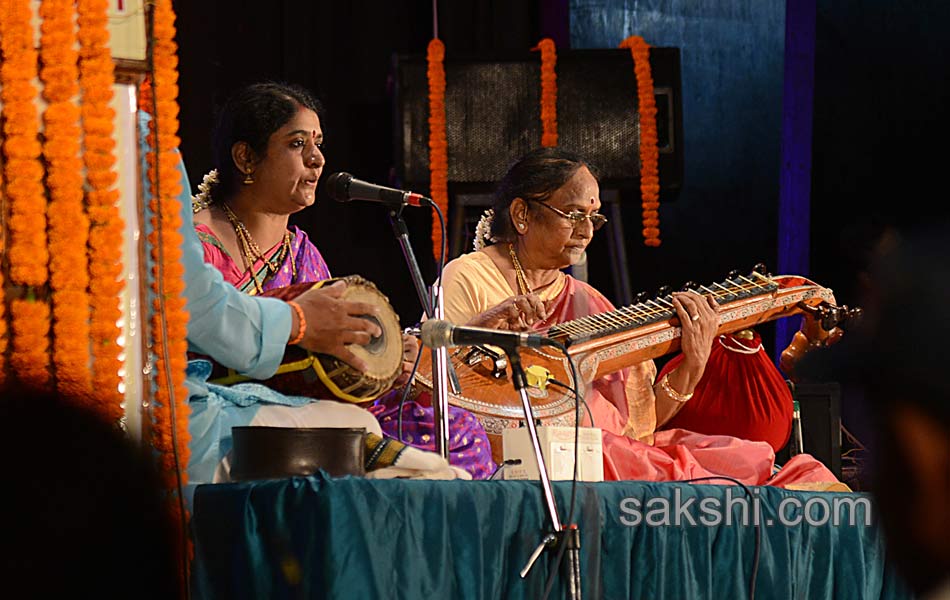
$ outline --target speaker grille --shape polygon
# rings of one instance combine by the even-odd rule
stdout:
[[[522,63],[464,63],[447,75],[447,136],[450,156],[449,167],[449,180],[460,182],[494,181],[503,176],[507,166],[505,158],[526,153],[540,138],[540,100],[538,88],[521,84],[513,89],[510,83],[536,81],[539,74],[538,65]],[[428,178],[427,165],[423,165],[424,177]]]
[[[450,183],[491,184],[498,181],[517,158],[540,145],[540,58],[536,53],[515,59],[502,60],[446,59],[446,110],[449,163],[448,178]],[[621,187],[633,187],[639,184],[639,129],[637,88],[632,59],[628,50],[558,51],[557,74],[558,99],[557,106],[559,145],[589,159],[599,170],[603,183]],[[396,81],[397,165],[405,184],[421,188],[428,184],[428,88],[425,57],[405,56],[397,58]],[[650,54],[658,112],[657,117],[660,153],[660,180],[662,188],[677,189],[682,183],[682,151],[679,52],[678,48],[653,48]]]

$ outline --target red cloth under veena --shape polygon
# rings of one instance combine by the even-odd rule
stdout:
[[[672,419],[664,425],[663,429],[682,429],[710,435],[726,435],[748,440],[766,442],[777,452],[788,442],[791,429],[793,399],[787,384],[762,347],[760,335],[754,331],[752,339],[744,339],[733,334],[721,334],[714,343],[703,375],[693,392],[693,396]],[[657,377],[662,377],[676,368],[682,360],[681,354],[667,363]]]

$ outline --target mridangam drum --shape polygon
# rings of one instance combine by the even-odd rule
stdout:
[[[274,376],[259,383],[285,394],[325,399],[335,398],[355,403],[369,403],[389,389],[401,372],[403,355],[402,337],[398,317],[387,299],[373,283],[359,276],[353,275],[311,283],[296,284],[267,291],[262,295],[290,301],[310,289],[327,286],[339,281],[347,283],[342,300],[366,303],[377,307],[379,316],[365,315],[361,316],[375,323],[382,331],[381,335],[372,339],[367,345],[349,344],[347,348],[367,363],[369,369],[363,373],[335,356],[312,353],[298,346],[288,346],[281,365]],[[252,380],[247,377],[217,366],[210,383],[226,385]]]

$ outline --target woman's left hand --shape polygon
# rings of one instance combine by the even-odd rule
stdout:
[[[690,292],[673,292],[672,301],[676,309],[682,327],[681,350],[684,356],[684,366],[689,370],[697,370],[701,373],[707,361],[719,327],[719,307],[713,298]]]
[[[413,336],[403,332],[402,340],[403,342],[403,354],[402,371],[393,384],[394,389],[404,386],[408,382],[419,351],[419,347],[417,339]]]

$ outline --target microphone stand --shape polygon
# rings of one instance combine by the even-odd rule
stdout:
[[[432,403],[435,434],[435,451],[448,461],[449,457],[449,426],[448,377],[450,366],[448,359],[448,349],[444,347],[431,349],[431,359],[433,367],[433,391],[434,395]],[[432,314],[431,318],[442,319],[444,314],[444,307],[441,283],[437,282],[432,287]],[[457,383],[453,390],[458,394]]]
[[[435,442],[435,451],[448,461],[449,457],[449,424],[448,385],[451,381],[453,393],[461,393],[457,377],[448,360],[447,347],[431,349],[431,360],[433,367],[433,407]],[[431,319],[442,319],[444,313],[441,282],[434,284],[429,295],[408,237],[408,229],[402,217],[404,205],[390,211],[390,221],[395,235],[400,245],[411,275],[418,297],[427,317]]]
[[[579,549],[580,545],[579,529],[573,524],[564,527],[560,520],[555,499],[537,433],[533,411],[526,389],[527,385],[526,376],[518,349],[513,346],[503,348],[508,356],[511,369],[513,386],[520,396],[530,440],[534,452],[547,511],[554,532],[548,532],[533,552],[524,568],[520,572],[521,579],[525,578],[542,552],[546,548],[558,548],[563,544],[567,546],[560,551],[567,552],[566,573],[568,588],[568,598],[572,600],[581,600],[580,565]]]

